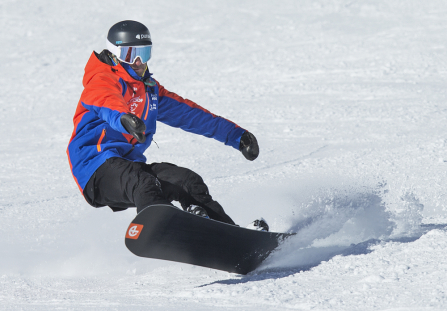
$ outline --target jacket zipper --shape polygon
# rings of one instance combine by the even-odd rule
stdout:
[[[149,107],[150,109],[149,101],[149,97],[147,91],[146,94],[146,99],[147,103],[145,117],[144,115],[144,120],[146,120],[148,115]]]
[[[106,133],[106,129],[103,129],[100,137],[97,144],[97,151],[100,152],[101,152],[102,148],[101,147],[101,143],[104,138]]]

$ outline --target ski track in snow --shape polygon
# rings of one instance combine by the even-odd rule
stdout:
[[[439,0],[353,1],[348,0],[220,1],[68,1],[64,2],[3,0],[0,4],[0,37],[6,52],[0,67],[0,112],[3,117],[0,127],[0,310],[11,310],[273,310],[447,310],[447,206],[446,202],[447,124],[447,2]],[[79,193],[70,173],[65,151],[72,129],[72,117],[82,89],[83,68],[93,50],[102,51],[109,26],[123,19],[136,19],[148,25],[154,41],[154,55],[149,67],[163,86],[252,131],[260,142],[261,155],[255,162],[247,162],[240,153],[219,143],[160,124],[155,139],[160,147],[152,146],[147,152],[148,162],[171,162],[194,169],[206,179],[212,194],[241,226],[260,216],[267,219],[272,230],[298,233],[285,241],[257,270],[245,276],[169,262],[134,257],[124,246],[124,233],[136,210],[113,213],[108,208],[96,209],[89,206]]]

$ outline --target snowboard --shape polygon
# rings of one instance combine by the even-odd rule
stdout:
[[[147,207],[139,212],[127,229],[125,243],[128,249],[137,256],[180,262],[240,274],[246,274],[256,269],[283,240],[294,234],[266,232],[248,229],[209,219],[186,212],[170,205],[159,204]]]

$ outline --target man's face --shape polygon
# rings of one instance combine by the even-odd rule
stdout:
[[[141,77],[142,77],[147,67],[147,63],[142,63],[140,57],[137,57],[135,60],[135,62],[129,66]]]

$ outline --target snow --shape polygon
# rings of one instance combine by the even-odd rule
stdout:
[[[4,0],[0,1],[0,39],[4,47],[0,71],[0,112],[3,117],[0,127],[0,310],[92,309],[97,310],[419,310],[447,310],[447,206],[446,202],[447,158],[447,51],[447,2],[439,0],[383,0],[183,1],[177,0],[153,1],[33,1]],[[155,138],[159,148],[154,145],[146,152],[150,162],[170,162],[193,169],[203,176],[214,196],[238,224],[244,225],[261,216],[268,220],[271,230],[299,232],[269,257],[259,269],[245,276],[181,264],[134,257],[124,246],[124,232],[135,215],[135,209],[113,214],[108,208],[94,209],[81,196],[71,176],[65,150],[72,131],[72,119],[82,88],[83,69],[92,51],[104,49],[106,33],[112,24],[123,19],[139,20],[149,26],[154,44],[154,56],[149,66],[163,86],[252,131],[259,140],[261,155],[251,163],[238,152],[215,141],[160,125]]]

